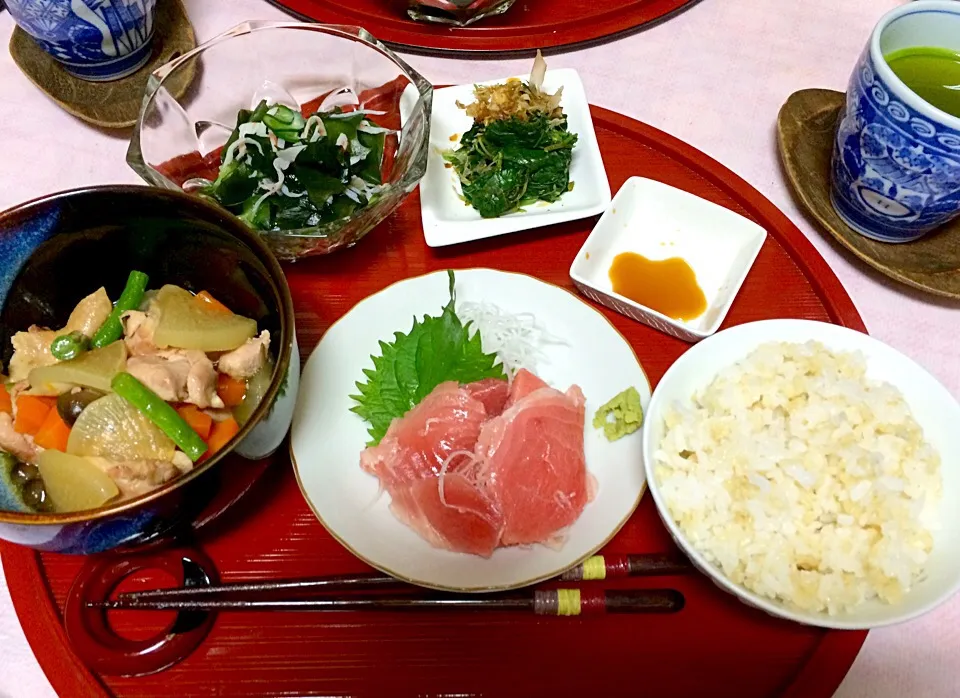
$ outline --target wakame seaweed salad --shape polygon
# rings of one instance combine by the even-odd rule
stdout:
[[[281,104],[268,104],[264,99],[255,109],[239,111],[236,127],[223,147],[218,175],[215,181],[201,184],[196,193],[213,199],[254,228],[265,232],[306,228],[348,217],[374,200],[382,189],[381,169],[386,134],[392,132],[371,122],[364,111],[344,112],[339,109],[315,113],[306,118],[298,111]]]
[[[562,89],[551,95],[541,90],[546,65],[539,52],[529,82],[513,79],[499,85],[475,87],[476,101],[468,105],[456,104],[474,118],[474,125],[461,137],[459,149],[444,152],[444,159],[453,166],[460,180],[463,198],[485,218],[496,218],[538,201],[554,202],[573,187],[569,179],[573,148],[577,141],[577,135],[568,131],[567,119],[559,105]]]

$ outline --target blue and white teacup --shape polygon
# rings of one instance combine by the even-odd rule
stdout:
[[[156,0],[6,0],[6,5],[16,23],[46,51],[62,64],[66,71],[82,79],[94,81],[115,80],[133,73],[147,62],[151,54]]]
[[[854,71],[848,87],[846,109],[838,126],[832,162],[832,199],[835,210],[848,225],[869,238],[885,242],[907,242],[915,240],[960,215],[960,119],[935,108],[907,87],[893,72],[883,57],[901,49],[915,47],[940,47],[960,52],[960,3],[953,0],[918,0],[895,9],[880,20]]]

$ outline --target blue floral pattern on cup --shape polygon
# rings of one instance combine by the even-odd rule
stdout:
[[[960,213],[960,132],[934,122],[897,99],[895,93],[874,70],[869,46],[860,59],[848,87],[846,108],[838,128],[832,163],[832,200],[837,213],[854,229],[871,238],[886,242],[907,242],[919,238]]]
[[[6,5],[17,24],[45,50],[60,62],[68,72],[87,80],[113,80],[132,73],[146,63],[150,56],[154,26],[155,0],[6,0]]]

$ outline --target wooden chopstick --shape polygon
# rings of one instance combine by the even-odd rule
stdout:
[[[574,616],[590,614],[676,613],[684,607],[685,599],[679,591],[671,589],[629,590],[606,590],[555,589],[551,590],[534,590],[508,595],[487,596],[475,595],[460,596],[441,594],[416,596],[408,595],[365,597],[361,596],[291,600],[269,600],[257,599],[235,600],[194,598],[190,599],[147,600],[126,598],[109,601],[91,602],[87,605],[108,610],[205,611],[254,610],[295,611],[491,611],[531,611],[537,615]]]
[[[642,554],[618,555],[596,555],[564,573],[558,579],[562,581],[585,581],[627,577],[670,576],[690,573],[693,569],[692,564],[685,558],[677,554],[646,553]]]
[[[339,591],[362,590],[401,586],[403,582],[393,577],[376,573],[346,575],[312,578],[264,581],[223,584],[200,587],[187,587],[130,592],[118,595],[117,600],[148,601],[174,600],[180,598],[202,598],[238,594],[289,591],[303,592],[310,591]]]
[[[182,599],[202,599],[237,594],[286,592],[337,591],[367,590],[408,585],[393,577],[376,573],[361,574],[299,579],[275,580],[214,585],[203,587],[189,587],[131,592],[118,595],[116,601],[158,601]],[[686,559],[675,555],[655,553],[630,555],[596,555],[566,572],[557,579],[561,581],[587,581],[640,576],[668,576],[689,573],[693,568]]]

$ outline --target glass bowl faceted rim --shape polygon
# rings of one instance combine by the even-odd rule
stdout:
[[[390,202],[369,226],[355,234],[354,243],[393,212],[407,195],[413,190],[425,174],[430,144],[429,136],[433,94],[433,86],[407,63],[366,30],[358,26],[300,22],[261,20],[250,20],[240,23],[158,68],[149,76],[145,93],[126,154],[126,162],[142,179],[153,186],[183,192],[182,188],[149,165],[142,152],[141,137],[144,120],[166,80],[175,75],[180,67],[210,49],[231,39],[262,31],[282,29],[313,31],[358,42],[382,54],[397,66],[419,93],[411,114],[423,114],[422,125],[418,127],[415,116],[405,120],[400,132],[398,143],[408,142],[411,132],[416,128],[422,128],[422,135],[418,142],[413,144],[408,166],[398,179],[390,185],[390,189],[401,192],[399,196],[384,196]],[[366,208],[349,217],[321,225],[296,229],[273,231],[255,231],[267,240],[322,239],[347,225],[357,217],[371,210]]]

